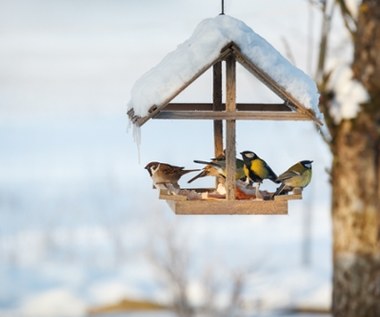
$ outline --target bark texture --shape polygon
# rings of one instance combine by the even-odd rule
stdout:
[[[332,173],[333,187],[333,228],[334,244],[333,249],[334,253],[333,300],[333,312],[335,317],[376,317],[380,316],[380,206],[379,183],[379,156],[380,150],[378,132],[371,116],[363,112],[355,121],[345,121],[340,124],[334,145],[334,160]]]
[[[333,260],[334,264],[333,287],[333,316],[338,317],[380,317],[380,159],[380,0],[364,0],[360,7],[357,28],[354,38],[355,49],[353,67],[355,76],[364,86],[370,94],[370,102],[362,106],[362,110],[354,120],[344,120],[338,125],[334,127],[334,138],[331,146],[334,156],[332,171],[333,199]]]

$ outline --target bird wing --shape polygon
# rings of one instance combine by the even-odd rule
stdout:
[[[300,176],[301,174],[300,172],[292,170],[289,170],[287,171],[282,174],[277,178],[279,181],[283,181],[291,178],[296,176]]]
[[[213,166],[219,168],[223,168],[224,164],[225,166],[225,161],[206,161],[198,160],[194,160],[195,163],[201,164],[205,164]]]
[[[277,175],[266,162],[264,162],[266,167],[268,171],[268,175],[267,178],[271,180],[276,182],[277,178]]]
[[[181,172],[184,168],[185,167],[181,167],[167,164],[163,163],[160,163],[160,168],[162,172],[166,175],[177,174]]]
[[[205,171],[200,173],[188,182],[192,181],[191,182],[200,177],[209,176],[220,176],[225,178],[226,176],[226,171],[225,173],[226,165],[226,161],[221,158],[217,158],[219,159],[213,159],[213,161],[194,160],[195,163],[202,164],[208,164],[202,169]],[[240,159],[236,159],[236,179],[240,179],[246,176],[243,169],[244,165],[244,161]]]
[[[276,180],[277,178],[277,176],[270,167],[264,160],[260,159],[256,159],[252,161],[251,166],[251,171],[257,176],[262,179],[262,180],[267,178],[271,180]]]

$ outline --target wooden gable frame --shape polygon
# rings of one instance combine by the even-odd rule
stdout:
[[[234,42],[232,42],[222,49],[220,55],[212,62],[206,65],[201,69],[187,82],[180,87],[171,95],[167,97],[161,105],[152,105],[146,116],[142,117],[135,115],[133,108],[129,110],[127,114],[132,122],[137,126],[141,126],[151,119],[186,119],[209,120],[312,120],[318,125],[322,125],[321,121],[316,117],[313,111],[307,108],[299,101],[281,87],[267,74],[245,56]],[[169,103],[210,68],[215,66],[231,56],[253,75],[258,79],[284,101],[283,103],[274,104],[252,103],[237,103],[235,111],[226,112],[223,102],[217,110],[214,103]]]
[[[136,126],[141,126],[151,119],[181,119],[214,120],[214,153],[216,157],[223,153],[223,127],[222,120],[226,121],[225,145],[226,167],[226,194],[225,199],[207,200],[189,200],[185,197],[180,195],[169,195],[164,192],[160,192],[160,199],[165,199],[176,214],[288,214],[288,200],[302,199],[302,193],[297,193],[292,195],[278,196],[271,200],[258,201],[252,200],[236,200],[235,164],[236,152],[236,120],[313,120],[318,126],[322,124],[313,111],[307,108],[300,102],[281,87],[268,75],[246,57],[235,43],[231,42],[221,50],[220,55],[211,63],[206,65],[187,82],[170,96],[160,105],[152,105],[147,116],[141,117],[134,115],[133,108],[128,111],[129,118]],[[236,61],[262,82],[284,101],[283,103],[269,104],[244,104],[236,103]],[[213,67],[213,103],[169,103],[171,101],[211,67]],[[222,61],[226,61],[226,102],[222,103]],[[210,189],[196,189],[202,191],[207,191]]]

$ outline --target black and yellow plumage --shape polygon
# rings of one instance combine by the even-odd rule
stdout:
[[[299,188],[303,189],[310,183],[312,176],[312,161],[308,160],[305,160],[298,162],[292,166],[279,176],[278,175],[277,181],[281,182],[281,186],[276,191],[275,195],[278,195],[286,191],[290,191],[295,188]]]
[[[247,182],[249,181],[255,183],[262,183],[263,179],[268,179],[276,183],[281,182],[277,178],[276,174],[266,162],[262,159],[255,153],[251,151],[244,151],[240,153],[244,162],[244,173],[247,178]]]

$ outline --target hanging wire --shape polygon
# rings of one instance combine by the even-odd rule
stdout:
[[[224,0],[221,0],[221,11],[220,15],[224,15]]]

